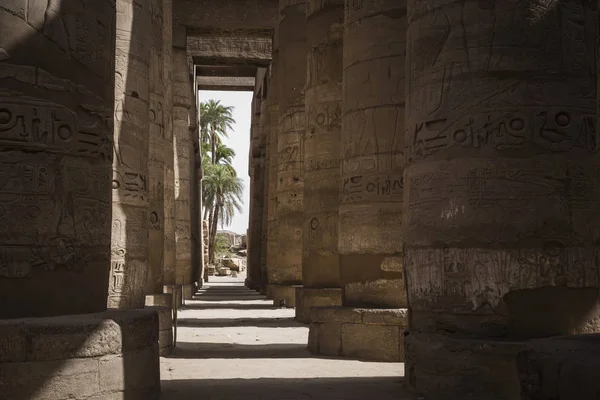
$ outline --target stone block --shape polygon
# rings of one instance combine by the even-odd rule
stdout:
[[[321,325],[318,331],[318,348],[319,354],[336,357],[342,355],[342,325],[334,323],[332,324],[321,324]]]
[[[320,307],[311,309],[311,320],[315,322],[330,323],[362,323],[362,318],[363,310],[349,307]]]
[[[408,309],[365,309],[363,312],[363,318],[362,322],[365,324],[386,325],[399,326],[404,329],[408,329]]]
[[[574,335],[576,336],[559,337],[537,340],[530,342],[525,349],[517,355],[517,367],[521,390],[521,399],[526,400],[593,400],[600,399],[600,380],[598,380],[598,372],[600,368],[600,335]]]
[[[157,398],[160,388],[158,345],[158,313],[146,310],[115,310],[102,313],[45,318],[0,321],[0,399],[28,400],[105,399],[149,400]],[[26,351],[22,348],[27,342]]]
[[[315,354],[319,354],[319,336],[320,328],[323,324],[314,322],[310,324],[307,349],[308,349],[310,353]]]
[[[446,400],[514,400],[520,398],[520,390],[515,362],[517,354],[525,347],[526,343],[496,340],[479,340],[471,338],[460,338],[431,334],[408,332],[405,337],[406,364],[405,369],[406,380],[413,390],[429,399],[442,398]]]
[[[159,294],[149,295],[146,296],[145,305],[148,306],[156,306],[163,307],[172,308],[172,294],[168,293]]]
[[[190,285],[183,285],[182,290],[183,299],[186,300],[190,300],[193,298],[194,292],[194,285]]]
[[[279,307],[281,299],[285,300],[286,308],[294,308],[296,304],[295,298],[296,298],[296,285],[271,285],[271,293],[274,307]]]
[[[342,354],[347,357],[356,358],[361,360],[399,362],[404,360],[404,354],[399,352],[401,336],[400,327],[393,325],[382,325],[350,324],[346,323],[341,325],[341,332]]]
[[[342,296],[341,289],[337,288],[321,288],[323,289],[301,287],[296,290],[296,320],[300,322],[309,324],[311,321],[311,309],[314,307],[324,307],[341,306],[342,302]]]

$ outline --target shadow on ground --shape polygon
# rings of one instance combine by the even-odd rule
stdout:
[[[305,358],[314,357],[308,352],[306,344],[259,344],[253,345],[230,343],[200,343],[180,342],[168,358],[207,359],[219,358],[220,359],[250,359],[273,358],[282,358],[286,359],[295,358]]]
[[[178,320],[178,327],[185,327],[209,328],[230,327],[248,327],[271,328],[296,328],[302,326],[292,318],[284,318],[280,319],[270,318],[259,318],[237,319],[220,318],[216,319],[204,319],[182,318]]]
[[[254,400],[361,400],[369,399],[378,400],[411,400],[415,398],[405,389],[402,379],[397,377],[376,377],[368,378],[350,377],[346,378],[320,378],[298,379],[269,378],[253,379],[222,379],[179,380],[163,382],[163,400],[183,400],[192,399],[229,400],[235,399]],[[372,396],[376,392],[376,399]]]

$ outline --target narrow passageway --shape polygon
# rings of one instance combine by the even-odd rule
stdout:
[[[376,363],[337,359],[316,358],[306,350],[308,328],[294,321],[294,310],[274,308],[272,302],[243,286],[245,276],[241,274],[238,278],[211,277],[211,281],[179,313],[177,348],[171,356],[161,359],[162,396],[163,400],[188,399],[222,400],[228,399],[269,400],[324,399],[349,400],[357,399],[396,400],[412,399],[405,391],[402,383],[403,363]]]

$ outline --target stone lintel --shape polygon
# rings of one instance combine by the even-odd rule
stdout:
[[[250,65],[196,65],[196,77],[204,77],[202,76],[210,77],[250,77],[254,78],[257,74],[257,67]]]
[[[173,19],[178,23],[184,25],[190,29],[205,29],[209,28],[216,29],[274,29],[277,24],[279,15],[278,0],[175,0],[173,4]]]
[[[49,400],[100,398],[126,398],[134,400],[150,400],[159,398],[160,387],[158,333],[158,316],[155,310],[111,310],[103,313],[45,318],[0,320],[0,399],[18,399],[41,398]]]
[[[312,320],[309,332],[309,349],[312,353],[330,356],[337,356],[368,361],[389,362],[399,362],[404,361],[404,333],[408,326],[407,309],[364,309],[345,307],[319,307],[312,309],[311,316]]]
[[[198,60],[217,60],[222,64],[227,64],[234,59],[236,63],[243,62],[249,62],[267,64],[272,59],[272,38],[258,37],[232,36],[204,36],[200,37],[187,37],[187,44],[188,54],[199,64]]]
[[[197,81],[198,90],[218,90],[241,91],[254,91],[255,78],[241,77],[197,77],[196,81]]]
[[[579,335],[536,340],[529,343],[524,351],[520,352],[517,356],[517,366],[523,400],[543,400],[548,399],[559,400],[582,399],[596,399],[600,390],[600,382],[597,377],[600,366],[600,335],[594,334],[592,335]]]

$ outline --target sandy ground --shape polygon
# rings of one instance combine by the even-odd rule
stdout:
[[[161,375],[164,400],[206,399],[215,400],[235,399],[262,400],[297,400],[302,399],[355,400],[412,400],[413,396],[407,395],[402,385],[403,363],[377,363],[315,357],[306,350],[308,328],[293,321],[294,310],[273,308],[272,303],[256,293],[243,287],[245,277],[242,273],[238,278],[222,277],[212,277],[194,300],[186,302],[186,306],[179,314],[177,348],[172,356],[161,359]]]

